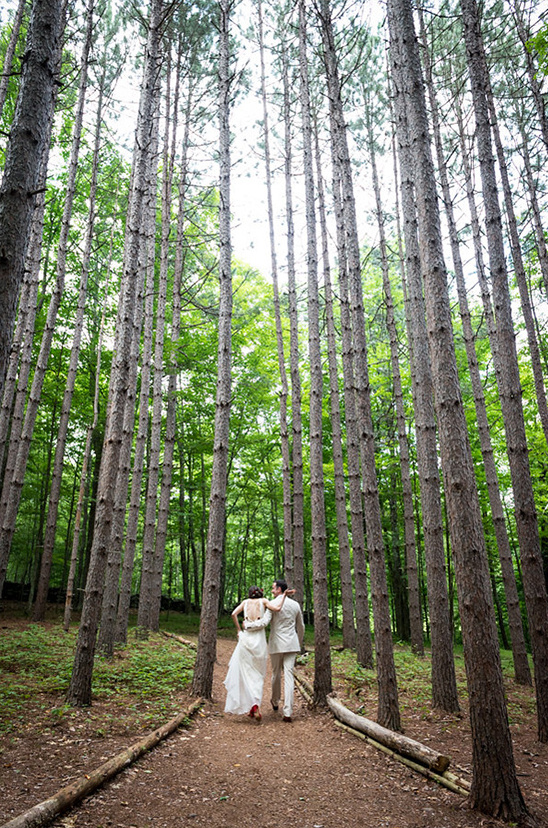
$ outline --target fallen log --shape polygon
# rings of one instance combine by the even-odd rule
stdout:
[[[461,779],[447,771],[441,773],[437,773],[429,768],[402,755],[382,744],[376,741],[362,732],[352,728],[340,721],[336,719],[335,724],[342,729],[362,739],[374,747],[392,758],[424,776],[433,780],[454,792],[467,797],[470,793],[470,784],[467,780]]]
[[[313,688],[299,675],[295,671],[294,676],[299,690],[307,702],[309,706],[313,706],[314,701],[313,696]]]
[[[451,759],[418,742],[386,728],[373,721],[352,712],[336,699],[328,697],[328,705],[337,718],[354,729],[362,732],[379,743],[384,745],[395,752],[423,765],[438,773],[443,773],[448,767]]]
[[[174,639],[180,643],[192,649],[197,650],[197,644],[194,642],[172,633],[167,632],[162,630],[162,634],[166,637]]]
[[[36,805],[26,812],[5,823],[1,828],[33,828],[47,824],[77,802],[92,792],[132,763],[144,753],[154,747],[174,731],[200,709],[205,701],[199,700],[190,705],[189,709],[179,714],[164,725],[148,734],[141,740],[110,759],[94,771],[81,777],[59,791],[48,799]]]
[[[418,742],[386,728],[373,721],[352,712],[339,701],[332,697],[328,697],[327,702],[335,717],[354,730],[362,732],[377,743],[385,746],[396,753],[405,756],[437,773],[444,773],[450,765],[450,758],[441,754]],[[313,688],[303,677],[295,673],[296,680],[304,696],[313,697]]]

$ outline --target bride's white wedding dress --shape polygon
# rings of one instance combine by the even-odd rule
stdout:
[[[245,628],[238,634],[238,642],[230,660],[227,675],[224,681],[227,693],[225,712],[236,714],[247,714],[254,705],[260,705],[263,693],[263,688],[267,664],[267,644],[264,625],[251,628]],[[248,599],[244,603],[244,626],[246,621],[258,622],[247,617]],[[263,617],[265,612],[264,605],[260,604],[260,621]]]

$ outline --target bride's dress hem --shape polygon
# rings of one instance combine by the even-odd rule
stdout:
[[[248,714],[252,707],[261,704],[267,661],[267,646],[265,630],[261,629],[243,630],[239,633],[237,645],[230,659],[227,675],[223,683],[227,691],[227,696],[224,712],[239,715]]]

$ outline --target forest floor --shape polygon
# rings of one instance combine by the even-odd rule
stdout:
[[[235,638],[219,638],[212,702],[207,702],[188,729],[181,729],[53,823],[54,828],[183,828],[190,826],[214,828],[366,828],[499,828],[504,824],[469,809],[464,798],[415,773],[335,725],[330,713],[310,710],[298,692],[293,722],[285,724],[269,703],[269,674],[265,686],[262,722],[223,714],[225,692],[222,684],[235,643]],[[116,731],[117,708],[107,700],[59,721],[57,727],[34,716],[13,733],[0,739],[0,826],[137,741],[143,735]],[[541,826],[548,826],[548,746],[536,741],[536,725],[530,694],[512,728],[518,773],[525,800]],[[424,705],[405,702],[404,722],[405,734],[451,757],[450,770],[461,776],[469,775],[471,757],[468,718],[463,704],[463,716],[442,716],[424,712]],[[335,673],[334,680],[337,693],[348,706],[359,707],[365,716],[375,718],[375,691],[363,695]],[[97,717],[110,716],[114,724],[106,734],[97,725]],[[181,693],[181,711],[193,701],[187,690]],[[3,616],[2,627],[9,630],[10,621]],[[311,679],[306,666],[298,668]]]

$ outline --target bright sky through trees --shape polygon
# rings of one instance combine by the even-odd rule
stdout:
[[[236,71],[245,72],[249,82],[249,89],[238,89],[231,114],[232,148],[232,190],[231,194],[233,221],[232,229],[234,258],[255,267],[268,277],[270,270],[270,253],[267,218],[264,160],[262,152],[262,108],[260,93],[256,17],[251,0],[241,0],[237,3],[233,23],[235,35],[240,41],[241,46],[236,57]],[[134,62],[142,45],[141,38],[131,35],[125,26],[125,48],[127,56],[123,73],[116,86],[111,104],[104,109],[108,127],[119,137],[120,149],[125,148],[129,160],[134,139],[141,68],[135,69]],[[281,277],[284,282],[283,257],[285,243],[283,161],[280,142],[271,138],[273,146],[274,206],[277,222],[277,241],[282,257],[282,270]],[[358,14],[364,25],[375,27],[384,20],[384,6],[376,0],[352,0],[346,6],[345,15],[349,17]],[[368,213],[373,207],[369,176],[366,170],[363,177],[356,176],[356,196],[359,204]],[[214,116],[211,121],[212,135],[207,137],[208,147],[203,146],[204,167],[209,168],[208,176],[215,175],[215,167],[211,165],[211,149],[216,139],[217,122]],[[297,186],[294,191],[297,228],[303,219],[304,192]],[[272,76],[271,59],[266,54],[267,94],[279,88],[279,78]],[[16,0],[4,0],[0,12],[0,26],[11,17],[16,6]],[[376,232],[372,215],[362,222],[362,231],[369,233],[361,241],[374,241]],[[269,106],[271,124],[275,130],[282,117],[271,96]],[[304,250],[298,245],[303,233],[297,232],[297,246],[298,266],[305,267]],[[94,115],[89,107],[86,116],[90,129]],[[265,38],[268,46],[269,30],[265,25]]]

